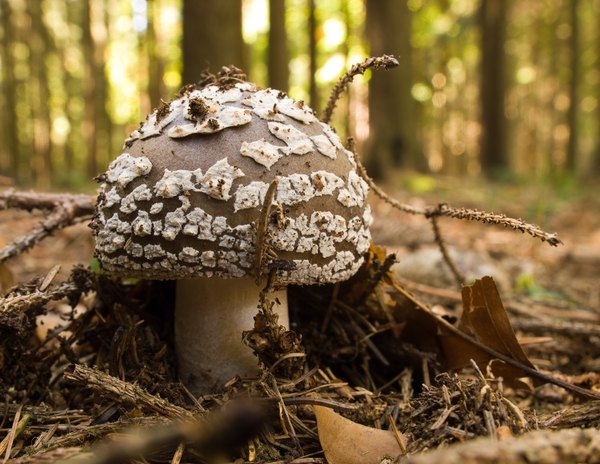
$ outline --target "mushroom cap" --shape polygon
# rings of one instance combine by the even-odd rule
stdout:
[[[257,229],[269,184],[278,179],[261,251],[267,257],[266,266],[274,271],[278,283],[313,284],[345,280],[356,272],[370,243],[371,212],[366,200],[368,185],[358,174],[353,153],[345,148],[331,127],[319,121],[308,106],[274,89],[259,89],[253,83],[243,83],[185,88],[179,97],[155,110],[126,141],[122,152],[99,178],[101,182],[96,214],[92,224],[96,240],[96,254],[105,269],[120,275],[150,279],[174,279],[217,276],[225,278],[255,275]]]

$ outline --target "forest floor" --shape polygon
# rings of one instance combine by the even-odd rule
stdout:
[[[233,382],[222,396],[208,396],[194,406],[200,410],[216,408],[240,392],[253,392],[268,397],[296,398],[298,405],[280,408],[279,425],[237,456],[240,462],[324,462],[321,447],[326,448],[325,432],[333,420],[318,413],[309,412],[310,401],[335,401],[343,415],[371,427],[383,427],[386,413],[409,441],[401,446],[413,453],[491,433],[488,414],[492,416],[494,434],[512,436],[529,430],[567,427],[598,427],[600,411],[578,411],[572,421],[564,420],[565,411],[578,410],[580,399],[548,384],[526,393],[502,386],[491,372],[454,376],[427,354],[429,348],[413,341],[412,349],[402,342],[402,356],[374,329],[370,342],[353,338],[356,327],[383,327],[380,315],[374,315],[372,301],[361,316],[348,316],[349,326],[313,329],[323,319],[297,318],[295,324],[302,333],[307,358],[322,369],[307,371],[296,384],[274,381],[275,387],[244,381]],[[391,197],[416,207],[441,203],[504,213],[557,233],[563,243],[556,248],[524,234],[496,226],[446,218],[439,219],[440,230],[460,271],[470,279],[493,274],[512,322],[532,364],[566,381],[598,391],[600,387],[598,342],[600,313],[600,198],[592,187],[553,188],[546,185],[469,184],[459,179],[398,176],[383,187]],[[115,287],[105,282],[91,287],[106,295],[95,309],[99,319],[80,316],[94,304],[86,300],[74,320],[68,318],[70,331],[60,343],[44,342],[45,332],[12,351],[0,346],[0,360],[17,384],[7,392],[0,433],[0,455],[6,451],[23,462],[41,462],[49,458],[76,456],[97,437],[109,437],[120,429],[115,424],[141,424],[150,411],[160,417],[176,417],[190,407],[187,393],[174,385],[173,370],[164,365],[172,355],[168,335],[151,325],[143,333],[135,328],[155,314],[140,293],[156,291],[151,287]],[[371,194],[374,243],[397,255],[399,263],[393,272],[417,286],[411,287],[430,304],[453,309],[459,306],[460,289],[439,255],[429,220],[403,213]],[[53,282],[68,281],[73,265],[90,265],[94,245],[88,225],[80,224],[57,232],[29,251],[8,261],[0,273],[0,286],[4,289],[45,276],[57,263],[62,267]],[[0,244],[7,244],[36,225],[42,216],[21,211],[0,211]],[[82,371],[72,366],[93,359],[96,366],[106,362],[110,374],[119,381],[132,382],[156,396],[126,402],[122,389],[131,383],[118,384],[110,394],[104,377],[94,384],[94,377],[103,373]],[[314,294],[291,293],[289,298],[324,311],[333,292],[326,290]],[[36,363],[48,363],[37,377],[26,376],[17,361],[7,358],[21,349]],[[454,399],[469,392],[478,398],[486,388],[491,391],[485,401],[459,404]],[[138,444],[128,457],[146,453],[147,460],[160,462],[155,449]],[[128,358],[127,347],[135,345],[149,368],[140,370],[140,361]],[[177,430],[175,445],[207,432]],[[600,463],[600,447],[581,452],[578,458]],[[142,310],[132,315],[122,308],[128,301],[141,302]],[[83,462],[109,462],[116,457],[102,449],[96,459]],[[330,462],[347,462],[337,449],[325,453]],[[343,410],[344,401],[370,407],[370,411]],[[368,360],[374,358],[393,360],[393,371]],[[164,344],[165,356],[149,352],[159,338]],[[170,453],[172,463],[180,461],[184,448],[182,444]],[[435,327],[419,321],[412,329],[436,331]],[[18,419],[27,414],[32,425],[19,429]],[[92,324],[100,335],[87,336],[85,324]],[[185,449],[188,462],[203,462],[190,451]],[[568,444],[568,436],[547,441],[558,450],[557,440]],[[45,317],[32,308],[28,309],[38,322]],[[347,435],[356,432],[352,427],[339,426]],[[0,332],[11,326],[0,319]],[[169,401],[157,405],[153,403],[158,396]],[[397,364],[408,358],[406,370]],[[551,462],[529,457],[527,462]],[[348,294],[362,285],[354,282]],[[67,349],[64,340],[77,341]],[[407,368],[412,373],[402,385]],[[123,347],[117,354],[110,344]],[[74,383],[59,380],[63,375]],[[344,313],[343,305],[333,311]],[[428,378],[428,369],[437,379]],[[413,423],[416,416],[423,424]]]
[[[586,305],[600,309],[600,286],[596,284],[600,278],[600,197],[592,184],[564,190],[547,185],[523,185],[493,184],[474,181],[465,184],[462,179],[399,175],[383,187],[390,196],[406,204],[421,206],[447,203],[455,207],[465,207],[502,213],[538,225],[545,231],[557,233],[563,243],[556,248],[528,236],[521,236],[514,231],[495,226],[452,219],[442,219],[440,227],[448,245],[456,249],[479,254],[486,263],[493,262],[503,274],[511,274],[510,289],[542,293],[544,289],[570,297]],[[58,277],[66,277],[75,264],[89,265],[93,252],[93,239],[87,224],[79,224],[59,231],[32,250],[10,261],[8,265],[16,282],[24,282],[36,276],[43,275],[60,260],[61,270]],[[401,259],[418,249],[436,248],[430,222],[420,216],[412,216],[396,210],[371,192],[370,199],[375,220],[372,228],[373,242],[384,247]],[[41,215],[17,210],[0,211],[0,246],[9,243],[20,235],[25,234],[40,221]],[[449,283],[443,277],[432,275],[435,283]]]

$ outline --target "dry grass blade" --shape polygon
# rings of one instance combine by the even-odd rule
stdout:
[[[9,460],[15,438],[24,430],[30,418],[29,414],[25,414],[21,419],[22,405],[20,405],[16,412],[14,417],[12,426],[9,432],[5,438],[0,443],[0,454],[4,453],[3,464]]]
[[[409,214],[422,215],[429,218],[434,216],[438,217],[442,216],[504,226],[520,231],[549,244],[554,247],[562,243],[556,233],[547,233],[537,226],[528,223],[520,219],[510,218],[503,214],[492,213],[465,208],[454,208],[447,204],[440,204],[436,206],[416,207],[404,204],[392,198],[379,187],[372,178],[369,177],[358,156],[357,157],[357,169],[359,173],[368,184],[375,194],[391,206],[399,210]]]
[[[371,57],[366,59],[362,62],[353,65],[350,70],[345,73],[338,81],[332,90],[329,100],[322,116],[322,122],[329,123],[338,100],[342,93],[345,91],[356,75],[362,75],[369,69],[389,69],[398,66],[399,63],[395,57],[391,55],[384,55],[379,57]]]

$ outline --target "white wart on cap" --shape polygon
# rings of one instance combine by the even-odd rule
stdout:
[[[366,199],[369,187],[357,173],[353,152],[347,151],[331,128],[317,119],[310,108],[276,90],[259,88],[247,82],[228,86],[210,85],[200,89],[189,89],[176,99],[156,110],[126,141],[123,153],[111,163],[102,180],[97,210],[92,226],[95,231],[97,255],[105,268],[118,274],[149,279],[177,279],[212,276],[226,278],[253,275],[256,247],[256,225],[270,182],[279,180],[273,201],[284,211],[284,223],[268,222],[269,245],[286,265],[277,271],[277,283],[315,284],[345,280],[357,271],[369,246],[371,215]]]

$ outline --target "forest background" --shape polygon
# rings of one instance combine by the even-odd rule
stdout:
[[[332,87],[342,73],[369,55],[395,54],[401,64],[392,71],[366,72],[340,100],[332,123],[342,137],[353,136],[371,174],[379,178],[396,168],[411,172],[495,178],[530,183],[593,181],[600,174],[600,0],[95,0],[0,0],[0,184],[48,188],[91,190],[94,177],[121,152],[123,140],[161,100],[171,99],[183,83],[194,82],[207,67],[215,73],[221,65],[236,64],[261,86],[273,86],[309,103],[320,114]]]

